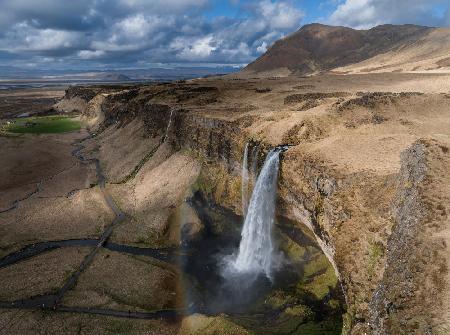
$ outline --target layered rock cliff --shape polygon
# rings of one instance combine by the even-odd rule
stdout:
[[[448,328],[448,293],[442,293],[448,285],[448,267],[444,258],[448,251],[448,205],[450,182],[443,172],[450,167],[448,130],[450,126],[448,87],[415,86],[419,92],[411,92],[409,83],[414,80],[434,82],[443,78],[389,77],[384,76],[358,77],[320,76],[306,79],[291,78],[253,81],[225,79],[208,79],[124,89],[106,93],[93,92],[89,101],[84,100],[87,89],[80,89],[80,99],[87,102],[78,108],[98,133],[89,146],[97,151],[108,177],[109,187],[124,210],[131,214],[133,223],[115,237],[133,243],[143,242],[164,245],[176,242],[172,213],[187,192],[194,189],[237,213],[241,212],[240,185],[241,162],[245,143],[250,142],[250,150],[258,146],[257,166],[261,166],[267,150],[276,145],[291,144],[290,148],[283,154],[280,172],[278,210],[280,214],[308,227],[333,265],[341,281],[347,305],[345,331],[354,334],[423,334]],[[173,179],[161,181],[151,168],[173,169]],[[72,89],[63,101],[78,99]]]

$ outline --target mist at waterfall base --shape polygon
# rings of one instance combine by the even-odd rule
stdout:
[[[208,315],[216,315],[222,313],[226,313],[230,315],[252,313],[255,305],[275,290],[288,287],[297,282],[302,274],[302,270],[297,267],[291,267],[289,263],[284,262],[282,268],[275,268],[272,272],[272,281],[263,273],[239,273],[233,272],[225,273],[230,261],[236,259],[241,239],[242,225],[244,218],[227,209],[221,207],[202,197],[201,193],[196,193],[189,201],[205,227],[200,239],[187,242],[183,247],[183,254],[181,267],[184,273],[184,285],[187,313],[200,313]]]
[[[244,313],[249,311],[255,302],[266,296],[275,289],[285,287],[297,281],[300,274],[297,269],[289,268],[289,264],[277,250],[272,231],[275,219],[275,208],[279,159],[280,149],[269,152],[257,180],[248,205],[248,212],[244,219],[230,211],[211,204],[198,193],[191,200],[191,205],[195,210],[206,227],[201,240],[189,242],[189,249],[194,256],[185,258],[182,266],[191,277],[185,283],[189,311],[207,314],[230,313]],[[227,229],[216,234],[216,227],[222,225],[220,221],[224,222]]]

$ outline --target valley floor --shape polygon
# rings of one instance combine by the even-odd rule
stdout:
[[[56,334],[62,331],[66,334],[118,333],[125,330],[129,333],[173,334],[178,328],[174,310],[177,306],[176,270],[174,265],[166,261],[167,254],[156,249],[134,251],[125,245],[106,243],[117,224],[127,219],[105,189],[101,169],[96,168],[95,160],[85,159],[80,151],[83,141],[90,136],[83,130],[79,132],[54,135],[38,135],[4,136],[0,137],[1,156],[7,158],[2,166],[1,180],[0,247],[1,252],[0,271],[2,286],[0,293],[0,332],[11,334]]]

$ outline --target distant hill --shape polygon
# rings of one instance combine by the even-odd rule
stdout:
[[[95,70],[73,70],[30,69],[25,69],[8,66],[0,66],[0,80],[22,80],[45,81],[65,81],[69,80],[90,81],[106,81],[110,82],[121,81],[166,80],[188,79],[226,74],[238,71],[240,68],[232,66],[208,67],[183,67],[161,68],[125,69],[115,70],[117,69],[110,69],[101,71]]]
[[[268,73],[274,75],[281,73],[305,75],[333,70],[337,72],[354,73],[395,71],[437,71],[450,70],[450,29],[434,28],[412,25],[381,25],[368,30],[357,30],[345,27],[337,27],[318,24],[310,24],[304,26],[296,32],[278,41],[263,55],[243,69],[243,74],[256,73]]]
[[[90,72],[88,73],[82,73],[74,75],[74,74],[70,75],[66,75],[63,77],[70,78],[79,78],[91,80],[110,81],[129,81],[130,79],[131,78],[123,74],[115,72]]]

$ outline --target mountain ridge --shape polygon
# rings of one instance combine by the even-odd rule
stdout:
[[[338,69],[342,72],[355,72],[344,67],[366,62],[365,68],[375,68],[385,66],[389,60],[377,61],[376,57],[390,52],[390,57],[397,54],[401,54],[405,49],[412,55],[414,51],[415,44],[422,40],[421,44],[433,45],[436,54],[443,55],[450,53],[450,29],[421,26],[409,24],[401,25],[386,24],[377,26],[367,30],[358,30],[341,26],[331,26],[317,23],[313,23],[304,26],[295,32],[277,41],[261,56],[242,70],[243,74],[258,73],[284,72],[290,74],[309,75]],[[435,40],[443,36],[435,36],[438,31],[449,38],[439,47]],[[417,52],[420,56],[420,61],[431,60],[435,54],[427,55],[423,52]],[[432,63],[427,66],[438,68],[442,65]],[[367,61],[375,58],[373,64]],[[415,61],[412,56],[404,56]],[[356,71],[364,72],[362,67]]]

